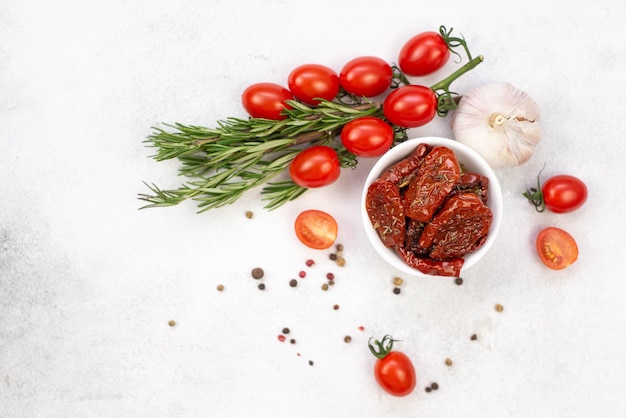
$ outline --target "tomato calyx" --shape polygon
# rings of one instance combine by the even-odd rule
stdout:
[[[459,57],[459,60],[463,60],[462,59],[461,55],[454,49],[460,46],[463,48],[469,61],[471,61],[472,57],[468,47],[466,41],[463,36],[459,37],[451,36],[453,29],[447,30],[445,26],[441,25],[439,29],[439,33],[447,45],[451,53],[452,53]]]
[[[545,163],[544,165],[537,175],[537,187],[528,188],[526,192],[523,193],[523,196],[527,198],[530,204],[532,204],[537,212],[544,212],[546,207],[545,202],[541,188],[541,182],[540,177],[545,167]]]
[[[380,340],[374,339],[374,337],[371,337],[368,342],[368,347],[370,351],[376,358],[381,359],[385,358],[392,350],[394,341],[400,341],[398,340],[394,340],[391,335],[386,335]],[[375,341],[372,344],[372,339]]]

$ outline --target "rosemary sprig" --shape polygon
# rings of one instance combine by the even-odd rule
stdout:
[[[153,184],[145,183],[151,193],[140,194],[139,199],[148,203],[141,208],[173,206],[189,199],[197,200],[201,212],[233,203],[247,191],[258,186],[268,183],[261,191],[262,199],[268,202],[265,208],[274,209],[304,193],[307,189],[288,180],[269,183],[275,177],[286,170],[304,144],[316,143],[329,145],[337,150],[343,167],[356,165],[356,157],[349,153],[335,139],[341,128],[352,119],[369,115],[378,116],[382,114],[380,105],[371,102],[348,105],[323,100],[316,108],[296,101],[289,101],[291,108],[286,111],[288,118],[278,121],[256,118],[230,118],[217,122],[217,127],[210,128],[180,124],[163,124],[171,130],[156,127],[146,141],[158,150],[152,157],[158,161],[176,158],[182,163],[178,173],[190,179],[177,189],[165,190]]]

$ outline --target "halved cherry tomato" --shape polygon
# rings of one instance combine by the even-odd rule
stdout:
[[[578,257],[578,248],[575,240],[568,232],[556,227],[547,227],[538,234],[536,241],[536,248],[541,261],[548,267],[555,270],[560,270],[565,268],[574,263]]]
[[[386,118],[393,124],[401,127],[410,128],[418,127],[424,125],[432,120],[435,116],[437,112],[437,97],[434,91],[428,87],[419,85],[405,85],[394,90],[386,97],[383,103],[383,112]]]
[[[306,104],[315,105],[322,99],[330,101],[334,99],[338,94],[340,90],[340,83],[338,74],[332,69],[326,66],[318,64],[304,64],[292,70],[288,77],[288,86],[293,95]]]
[[[392,395],[401,397],[410,394],[414,389],[416,385],[416,373],[412,362],[406,354],[396,351],[392,351],[393,339],[387,335],[380,341],[374,340],[375,348],[371,341],[368,345],[370,350],[377,358],[374,368],[375,379],[383,390]]]
[[[413,76],[422,76],[427,75],[443,67],[449,59],[450,51],[446,42],[440,34],[436,32],[424,32],[413,37],[406,42],[399,53],[398,63],[400,68],[406,75]]]
[[[316,145],[303,150],[294,158],[289,167],[289,172],[292,179],[295,183],[303,187],[310,188],[322,187],[330,184],[336,181],[339,177],[341,168],[338,155],[334,149],[330,147],[321,145]]]
[[[338,225],[335,219],[329,214],[319,210],[312,209],[301,212],[297,217],[294,225],[296,234],[299,240],[308,247],[315,249],[326,249],[332,246],[337,238],[338,230]]]
[[[349,93],[359,96],[371,97],[381,95],[390,87],[393,77],[391,66],[384,60],[380,58],[372,56],[356,57],[345,64],[340,73],[340,81],[341,87]]]
[[[392,127],[384,121],[378,118],[370,116],[365,116],[353,120],[347,123],[342,130],[340,136],[343,146],[350,152],[358,156],[365,157],[377,157],[382,155],[389,150],[393,143],[395,134]]]

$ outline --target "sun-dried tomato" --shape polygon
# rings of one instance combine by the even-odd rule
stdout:
[[[472,192],[480,197],[484,204],[487,204],[488,195],[489,181],[488,177],[475,173],[470,172],[466,172],[461,174],[459,181],[454,188],[454,193],[467,192]]]
[[[413,152],[406,158],[400,161],[389,168],[380,176],[379,180],[394,183],[400,188],[404,187],[410,182],[417,172],[417,170],[423,162],[425,157],[433,148],[433,147],[426,144],[419,144]]]
[[[425,274],[437,276],[446,276],[459,277],[464,262],[464,258],[452,258],[445,260],[437,260],[426,257],[419,257],[414,253],[404,248],[396,247],[396,251],[410,267],[414,268]]]
[[[406,223],[402,200],[399,189],[395,184],[387,181],[376,180],[369,186],[366,198],[366,209],[371,222],[383,243],[386,247],[400,246],[404,245]]]
[[[458,182],[460,177],[460,166],[453,151],[447,147],[439,146],[434,148],[427,154],[419,168],[414,178],[410,183],[404,195],[404,206],[406,216],[422,222],[426,222],[430,220]]]
[[[492,212],[475,193],[462,193],[449,198],[434,218],[426,224],[422,233],[419,244],[422,247],[431,248],[429,255],[435,259],[446,259],[456,257],[461,257],[475,250],[484,243],[493,218]]]
[[[419,242],[425,223],[408,218],[407,217],[406,224],[406,230],[404,248],[417,254],[425,254],[428,252],[428,248],[424,248],[419,245]]]

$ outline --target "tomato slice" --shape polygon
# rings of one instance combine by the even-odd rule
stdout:
[[[538,254],[542,262],[548,267],[555,270],[560,270],[565,268],[574,263],[578,257],[578,248],[575,240],[569,233],[559,228],[553,227],[547,227],[538,234],[536,242],[536,246]]]
[[[298,238],[304,245],[314,249],[326,249],[332,246],[336,239],[338,231],[338,225],[335,219],[329,214],[319,210],[312,209],[301,212],[297,217],[295,221],[295,231]]]

